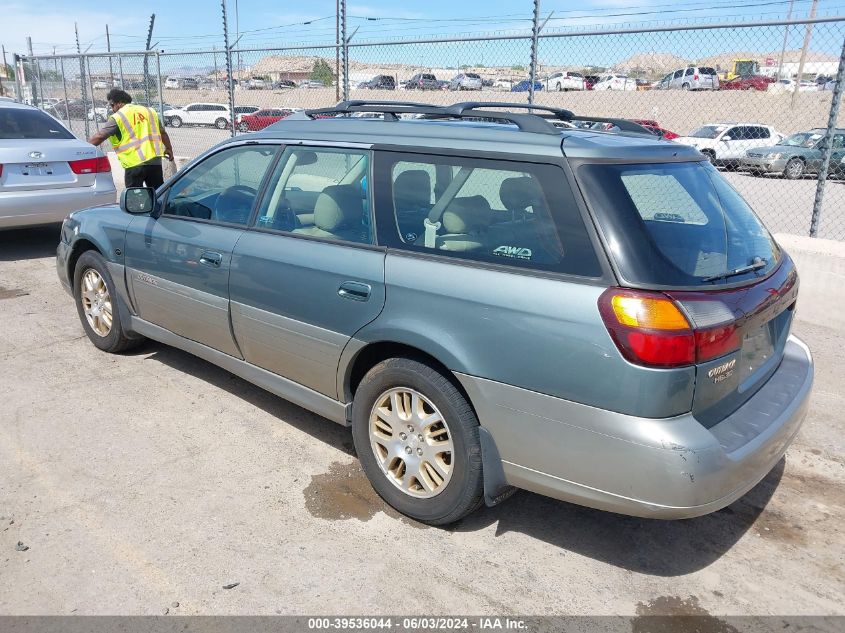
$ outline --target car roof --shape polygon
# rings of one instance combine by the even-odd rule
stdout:
[[[8,101],[4,99],[0,101],[0,107],[8,108],[21,109],[30,109],[39,110],[39,109],[31,105],[18,102],[14,101]]]
[[[390,146],[392,150],[406,148],[409,152],[420,147],[450,151],[461,150],[496,152],[524,156],[538,155],[547,157],[594,158],[612,158],[649,161],[701,160],[701,155],[693,148],[646,135],[580,129],[560,128],[556,134],[546,134],[519,130],[515,125],[464,120],[400,119],[395,121],[369,118],[349,117],[314,119],[296,118],[292,116],[250,135],[250,139],[314,141],[361,144],[367,146]]]

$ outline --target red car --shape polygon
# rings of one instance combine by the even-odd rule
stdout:
[[[673,132],[660,127],[658,123],[654,120],[632,119],[633,122],[638,124],[649,130],[649,131],[666,139],[671,140],[679,137],[679,135]]]
[[[773,78],[757,75],[752,75],[748,76],[740,76],[730,80],[721,82],[720,86],[722,90],[747,90],[766,91],[769,85],[774,82]]]
[[[243,132],[261,130],[285,118],[299,110],[292,108],[272,108],[260,110],[252,114],[239,115],[237,119],[237,129]]]

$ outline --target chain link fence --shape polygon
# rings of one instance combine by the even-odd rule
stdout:
[[[842,102],[836,103],[837,87],[842,88],[845,65],[845,19],[825,19],[640,29],[540,31],[534,67],[535,80],[531,96],[532,35],[501,35],[389,41],[259,49],[120,53],[23,59],[28,82],[20,87],[22,96],[47,107],[81,136],[98,127],[106,116],[105,93],[113,86],[123,86],[136,100],[161,110],[178,156],[191,158],[231,135],[258,131],[298,109],[329,107],[341,99],[398,100],[442,104],[464,101],[527,102],[566,108],[581,116],[618,117],[641,121],[673,141],[695,145],[718,165],[774,233],[812,234],[845,241],[845,129],[837,127]],[[231,68],[235,110],[230,112],[227,61]],[[826,152],[831,156],[826,180],[820,179]]]

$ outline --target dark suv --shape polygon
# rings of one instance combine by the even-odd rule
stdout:
[[[73,213],[63,224],[57,260],[59,278],[74,298],[83,328],[94,345],[107,352],[123,351],[147,337],[181,348],[352,430],[356,453],[373,486],[390,505],[420,521],[438,525],[454,522],[485,503],[499,504],[515,487],[622,514],[661,518],[693,517],[720,509],[746,493],[778,463],[805,418],[814,375],[810,351],[791,331],[799,284],[795,266],[737,192],[698,150],[661,139],[631,121],[575,115],[567,110],[518,104],[460,103],[450,106],[358,101],[290,116],[260,132],[226,140],[191,162],[158,190],[129,187],[116,204]],[[579,120],[611,122],[617,131],[582,130],[570,126]]]
[[[365,83],[364,87],[368,89],[393,90],[397,89],[394,77],[389,75],[377,75]]]
[[[418,73],[411,78],[406,85],[406,89],[433,90],[439,90],[441,87],[434,74],[426,73]]]

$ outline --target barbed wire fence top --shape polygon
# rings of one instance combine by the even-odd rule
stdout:
[[[340,99],[401,100],[439,104],[463,101],[529,102],[566,108],[585,116],[626,118],[642,121],[674,141],[695,146],[714,162],[772,231],[808,235],[814,219],[817,236],[845,240],[845,130],[839,128],[845,45],[845,16],[806,20],[676,25],[638,28],[555,29],[539,27],[535,55],[530,32],[371,41],[351,39],[306,45],[227,48],[217,45],[201,51],[139,51],[73,55],[23,57],[23,98],[35,98],[80,136],[101,125],[106,115],[105,94],[116,85],[162,114],[178,156],[192,158],[230,135],[253,133],[298,109],[330,107]],[[226,106],[222,117],[207,110],[211,106]],[[234,112],[229,109],[229,79],[232,83]],[[535,81],[529,81],[533,64]]]

